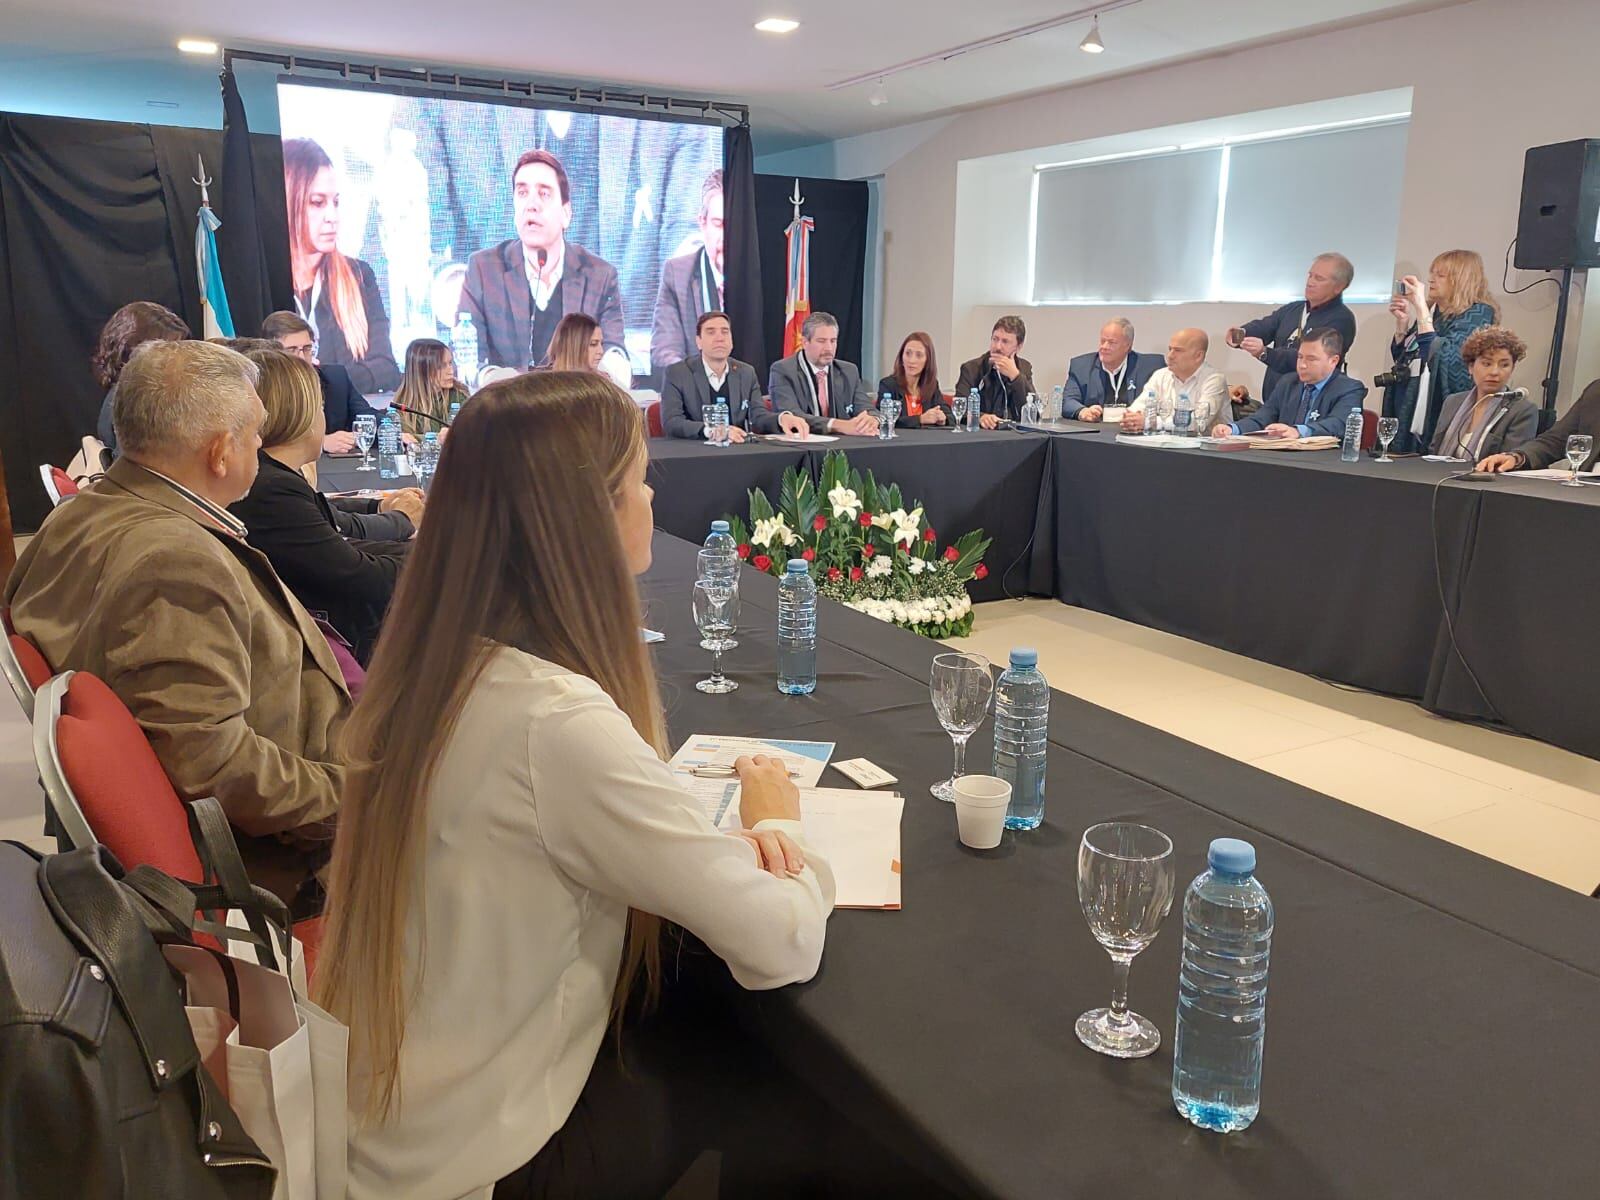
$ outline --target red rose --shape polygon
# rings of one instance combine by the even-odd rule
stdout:
[[[836,567],[832,567],[827,570],[827,577],[829,581],[838,581],[842,576],[842,571]]]
[[[852,567],[850,570],[850,577],[852,581],[860,581],[863,576],[863,572],[861,568],[857,567]]]
[[[751,553],[751,546],[747,543],[742,543],[737,546],[736,553],[741,560],[748,559]]]
[[[764,554],[756,556],[753,560],[754,566],[760,571],[765,572],[770,569],[773,560],[768,556]]]
[[[867,512],[861,512],[859,519],[859,525],[864,528],[868,528],[872,526],[872,518]]]
[[[816,556],[813,548],[807,547],[802,552],[801,556],[805,561],[810,562],[814,561]]]
[[[947,561],[954,562],[960,558],[960,554],[955,546],[949,546],[944,553],[944,557]]]
[[[814,519],[813,526],[814,530],[819,532],[825,530],[827,523],[827,518],[819,513]]]
[[[936,534],[934,529],[930,527],[923,532],[923,540],[926,542],[932,543],[936,541]]]
[[[974,577],[979,580],[985,579],[988,575],[988,569],[984,564],[980,563],[976,567],[974,571]]]
[[[861,547],[861,553],[864,558],[871,559],[876,553],[875,549],[869,542]]]

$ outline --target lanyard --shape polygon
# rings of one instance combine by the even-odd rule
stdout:
[[[716,299],[717,290],[713,273],[709,260],[709,255],[702,249],[699,258],[699,278],[703,312],[715,311],[721,309],[721,301]]]
[[[1104,371],[1103,364],[1101,369],[1106,375],[1110,384],[1110,392],[1106,402],[1116,404],[1121,396],[1123,381],[1126,375],[1128,366],[1128,359],[1125,357],[1118,370],[1114,373]]]
[[[308,304],[302,307],[298,291],[295,294],[295,303],[298,315],[310,325],[314,344],[320,342],[320,332],[315,314],[319,303],[322,286],[322,272],[320,264],[314,277]]]

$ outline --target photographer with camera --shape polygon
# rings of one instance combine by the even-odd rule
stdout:
[[[1471,389],[1474,381],[1460,351],[1470,334],[1497,321],[1498,311],[1489,293],[1483,261],[1475,251],[1453,250],[1439,254],[1431,264],[1426,285],[1413,274],[1397,279],[1389,309],[1397,324],[1391,346],[1392,370],[1376,377],[1373,383],[1385,389],[1382,415],[1398,418],[1401,431],[1392,449],[1402,453],[1421,453],[1432,443],[1445,397]]]

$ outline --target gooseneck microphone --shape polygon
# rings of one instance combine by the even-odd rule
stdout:
[[[453,424],[450,420],[436,416],[428,412],[391,401],[389,407],[394,410],[418,417],[434,423],[443,428],[448,428]]]
[[[530,369],[539,365],[543,360],[543,355],[534,344],[534,328],[538,314],[530,292],[530,319],[528,365]],[[535,251],[536,278],[535,289],[541,280],[548,260],[548,250],[542,247]]]

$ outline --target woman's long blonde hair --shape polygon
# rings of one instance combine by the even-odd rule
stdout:
[[[398,1104],[399,1062],[408,1009],[425,967],[426,947],[408,962],[406,940],[414,912],[427,898],[428,881],[420,876],[428,800],[435,772],[477,679],[499,644],[522,649],[596,681],[628,717],[643,739],[664,756],[664,723],[653,667],[640,638],[641,604],[611,512],[622,486],[646,450],[636,405],[606,378],[595,373],[539,372],[487,386],[463,411],[444,446],[423,525],[378,640],[366,689],[342,736],[348,771],[332,862],[327,927],[315,981],[316,1000],[350,1027],[353,1054],[370,1069],[365,1116],[381,1123]],[[615,1017],[627,1006],[630,987],[643,974],[647,1000],[660,988],[660,918],[632,911],[612,1003]]]
[[[452,402],[466,403],[467,394],[459,389],[444,390],[434,381],[451,350],[444,342],[429,338],[418,338],[409,343],[405,356],[405,366],[400,385],[393,400],[406,408],[426,412],[437,418],[437,422],[430,422],[401,411],[401,428],[419,438],[429,432],[438,432],[446,418]]]
[[[1458,316],[1474,303],[1482,303],[1489,306],[1498,322],[1500,310],[1489,291],[1483,260],[1477,252],[1457,249],[1444,252],[1436,256],[1430,265],[1430,270],[1436,267],[1444,270],[1446,281],[1436,305],[1443,316]]]
[[[288,222],[292,259],[301,259],[316,252],[306,236],[305,207],[312,183],[319,170],[332,167],[331,159],[316,141],[308,138],[288,139],[283,144],[284,173]],[[337,249],[324,254],[318,269],[328,290],[335,318],[353,358],[360,359],[366,355],[369,344],[368,320],[359,279],[348,258]]]
[[[582,313],[570,313],[563,316],[552,335],[547,355],[550,368],[557,371],[590,371],[589,360],[589,344],[593,334],[601,327],[593,317]]]

